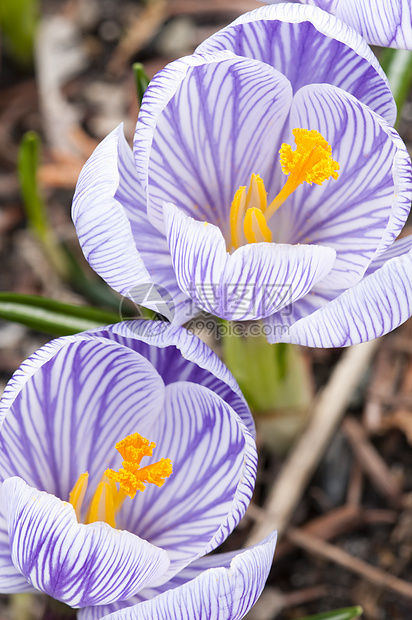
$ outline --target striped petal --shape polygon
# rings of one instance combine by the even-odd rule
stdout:
[[[412,248],[412,235],[410,235],[396,241],[384,252],[377,258],[372,261],[365,275],[369,275],[373,273],[379,269],[387,262],[393,258],[399,257],[403,255],[408,253]]]
[[[60,347],[52,358],[37,367],[23,385],[14,384],[16,393],[0,432],[1,459],[0,470],[1,479],[17,475],[36,488],[52,493],[63,499],[68,499],[69,493],[81,473],[89,471],[89,485],[85,500],[86,506],[105,469],[113,464],[117,456],[115,443],[129,434],[139,431],[144,437],[149,424],[162,410],[164,398],[164,383],[149,361],[137,353],[114,342],[96,338],[92,341],[80,336],[58,339]]]
[[[79,241],[86,258],[95,271],[111,286],[123,295],[130,297],[134,302],[167,315],[167,309],[171,314],[170,319],[175,318],[185,322],[195,314],[196,310],[187,308],[187,300],[177,285],[165,237],[149,223],[146,213],[146,196],[137,175],[132,152],[124,137],[123,128],[119,126],[107,136],[96,149],[83,168],[78,181],[73,202],[72,215]],[[170,297],[169,308],[165,309],[163,297]],[[165,293],[160,289],[155,285],[165,288]]]
[[[336,10],[336,15],[356,30],[372,45],[412,50],[412,5],[410,0],[397,0],[390,2],[386,0],[340,0]]]
[[[223,553],[216,553],[199,558],[186,567],[171,579],[167,582],[157,587],[146,588],[126,601],[119,601],[109,605],[84,608],[78,613],[78,620],[99,620],[104,616],[127,607],[131,607],[145,601],[152,599],[158,595],[181,586],[197,578],[205,571],[209,569],[222,568],[229,569],[232,561],[240,552],[239,549],[234,551]]]
[[[197,219],[217,224],[224,230],[228,230],[230,207],[234,194],[240,185],[247,185],[252,173],[258,172],[263,176],[271,166],[279,146],[279,137],[291,103],[292,93],[288,80],[276,70],[260,62],[235,56],[226,51],[211,55],[193,56],[174,62],[156,75],[147,89],[137,125],[134,146],[136,163],[148,192],[148,217],[157,228],[163,230],[163,202],[172,202]]]
[[[150,436],[156,443],[158,456],[169,457],[173,464],[173,473],[161,489],[151,486],[137,499],[138,505],[135,509],[131,502],[122,509],[120,524],[168,552],[171,562],[169,569],[159,583],[166,581],[192,561],[217,547],[231,532],[243,516],[252,496],[256,472],[257,458],[255,443],[235,412],[218,396],[206,388],[192,383],[181,382],[167,385],[164,414],[156,420],[150,430]]]
[[[317,311],[291,325],[281,338],[269,337],[270,342],[283,341],[315,347],[342,347],[374,339],[392,331],[412,315],[412,251],[386,262],[382,267]]]
[[[370,45],[412,50],[412,8],[410,0],[394,0],[390,2],[386,0],[290,0],[304,4],[312,4],[335,15],[359,32]],[[275,4],[284,0],[262,0],[268,4]]]
[[[7,517],[4,513],[5,503],[3,493],[2,484],[0,484],[0,592],[4,594],[11,593],[35,591],[19,570],[17,570],[12,561],[11,554],[10,543],[8,533]]]
[[[178,381],[185,381],[197,383],[213,391],[231,406],[254,438],[255,428],[253,418],[238,385],[233,376],[217,355],[204,343],[196,336],[185,329],[172,327],[163,322],[139,320],[120,323],[93,331],[83,333],[81,337],[93,339],[97,337],[107,338],[137,352],[149,360],[159,374],[166,385]],[[24,365],[23,378],[30,369]]]
[[[102,620],[178,620],[239,620],[243,618],[261,594],[271,567],[276,540],[274,535],[265,539],[262,543],[235,556],[231,563],[230,568],[213,568],[204,572],[195,579],[175,589],[170,590],[150,600],[131,607],[126,608],[104,617]],[[86,615],[81,620],[89,620]]]
[[[79,241],[86,258],[95,271],[124,296],[138,282],[151,283],[151,278],[137,250],[133,237],[130,223],[122,203],[117,194],[120,186],[128,194],[130,210],[135,210],[136,215],[143,209],[144,201],[133,166],[133,162],[128,155],[122,128],[119,127],[108,135],[96,149],[83,168],[78,181],[73,202],[72,215]]]
[[[128,532],[117,530],[100,521],[86,526],[78,523],[73,507],[53,496],[28,486],[21,478],[8,478],[3,485],[8,521],[8,529],[13,563],[30,583],[37,589],[73,607],[83,607],[88,605],[105,604],[128,598],[163,574],[168,568],[169,560],[166,552]]]
[[[340,20],[314,6],[303,6],[299,4],[283,3],[279,5],[262,7],[241,16],[231,24],[205,41],[196,51],[200,53],[210,52],[214,53],[223,49],[232,51],[237,55],[258,59],[274,67],[288,78],[295,92],[304,85],[317,83],[332,84],[345,90],[380,114],[392,125],[396,118],[396,107],[386,78],[377,60],[362,37]],[[353,0],[354,5],[359,0]]]
[[[323,279],[332,268],[335,258],[335,251],[331,248],[314,245],[289,245],[270,243],[255,243],[240,247],[231,256],[227,253],[223,236],[217,227],[194,220],[186,215],[173,205],[166,205],[165,210],[165,219],[168,241],[178,282],[183,291],[194,299],[196,304],[205,310],[222,318],[242,320],[257,319],[270,315],[284,306],[306,295],[316,282]]]
[[[273,217],[272,227],[279,237],[293,243],[312,243],[326,245],[335,249],[337,253],[335,265],[320,285],[326,290],[343,290],[355,284],[360,280],[373,257],[391,245],[401,230],[409,213],[412,194],[412,170],[409,157],[405,146],[396,133],[383,119],[346,92],[331,85],[309,85],[296,92],[290,116],[290,137],[292,142],[292,128],[299,127],[314,129],[320,132],[332,146],[333,157],[340,163],[339,180],[328,180],[321,187],[303,183]]]

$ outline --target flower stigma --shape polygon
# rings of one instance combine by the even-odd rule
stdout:
[[[133,433],[120,441],[115,446],[123,459],[122,466],[118,471],[111,469],[106,470],[90,502],[85,519],[86,524],[98,521],[103,521],[116,528],[115,517],[127,496],[133,499],[138,491],[145,491],[146,485],[150,483],[160,487],[164,484],[166,478],[172,474],[172,464],[170,459],[164,458],[155,463],[140,467],[141,460],[146,456],[151,456],[156,445],[137,433]],[[88,484],[88,471],[80,475],[69,495],[69,501],[74,507],[78,521],[80,522],[82,505]]]
[[[267,194],[263,180],[256,174],[252,174],[248,189],[244,186],[239,187],[234,196],[230,212],[230,249],[236,249],[245,243],[272,242],[272,233],[268,225],[269,220],[283,203],[297,188],[303,182],[320,185],[329,178],[338,179],[339,163],[332,158],[332,147],[318,131],[299,128],[294,128],[293,133],[296,147],[293,151],[291,145],[283,143],[279,152],[282,171],[289,176],[284,186],[271,203],[267,206]]]

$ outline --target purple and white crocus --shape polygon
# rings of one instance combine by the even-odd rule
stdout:
[[[412,50],[412,0],[289,0],[295,2],[316,6],[335,15],[360,33],[368,43],[378,46]],[[261,0],[269,4],[281,2],[283,0]]]
[[[315,7],[295,4],[266,6],[246,14],[205,41],[192,56],[173,62],[155,76],[146,91],[136,128],[133,155],[119,127],[100,144],[80,174],[73,205],[73,218],[84,254],[94,269],[123,296],[154,284],[166,288],[175,305],[174,323],[182,324],[201,310],[229,320],[263,320],[269,342],[283,341],[322,347],[343,346],[375,338],[395,328],[412,314],[412,238],[396,242],[410,210],[412,190],[411,163],[404,144],[392,127],[396,113],[393,97],[378,62],[361,36],[337,18]],[[294,139],[298,150],[291,150]]]
[[[257,463],[253,421],[237,385],[227,369],[206,345],[182,328],[162,329],[163,325],[142,321],[116,325],[51,341],[24,362],[11,379],[0,402],[1,497],[0,508],[0,591],[4,593],[38,590],[79,610],[80,620],[114,619],[168,619],[195,618],[236,620],[242,618],[260,595],[271,566],[275,542],[274,536],[246,551],[205,556],[223,542],[245,513],[253,491]],[[137,433],[152,442],[141,465],[141,478],[150,483],[132,499],[119,496],[123,488],[111,480],[107,468],[122,471],[133,458],[133,449],[122,453],[124,463],[114,447],[120,441]],[[154,449],[154,461],[171,460],[174,472],[158,485],[149,472],[157,467],[148,456]]]

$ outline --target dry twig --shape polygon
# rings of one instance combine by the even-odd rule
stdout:
[[[326,542],[315,536],[296,528],[288,528],[286,535],[288,540],[310,553],[331,561],[357,574],[366,580],[375,585],[382,588],[391,590],[402,596],[412,599],[412,584],[398,578],[391,574],[387,573],[376,567],[372,566],[361,560],[349,554],[343,550]]]
[[[369,440],[364,429],[354,417],[348,415],[343,422],[343,430],[362,469],[369,477],[377,491],[384,495],[393,505],[400,505],[402,489],[398,479],[392,473],[379,453]]]
[[[282,535],[301,496],[309,479],[320,460],[351,398],[352,394],[362,377],[380,341],[376,340],[351,347],[344,352],[333,373],[327,385],[315,401],[309,423],[302,436],[290,453],[281,471],[272,488],[265,506],[265,518],[260,522],[256,524],[251,533],[246,546],[256,544],[275,529]]]

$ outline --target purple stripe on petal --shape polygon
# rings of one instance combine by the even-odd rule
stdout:
[[[269,315],[303,296],[332,269],[336,254],[334,249],[317,245],[292,245],[269,243],[248,244],[239,248],[231,256],[227,253],[224,240],[220,231],[217,227],[194,220],[172,205],[166,205],[165,210],[165,220],[169,245],[179,285],[183,291],[194,299],[195,303],[205,310],[225,319],[258,319]]]
[[[273,218],[272,228],[276,233],[275,239],[287,240],[292,243],[318,243],[332,247],[337,251],[337,257],[334,267],[321,284],[323,289],[339,291],[355,284],[360,280],[374,255],[390,245],[402,229],[409,211],[412,192],[412,170],[406,148],[395,131],[391,129],[383,119],[346,92],[330,85],[311,85],[303,88],[296,93],[290,115],[290,138],[292,128],[299,127],[318,130],[331,145],[333,157],[340,163],[338,180],[329,179],[319,186],[303,183],[277,212]],[[271,190],[275,194],[285,175],[282,179],[277,178],[278,187]]]
[[[396,120],[396,107],[386,77],[377,60],[361,36],[339,19],[315,7],[289,3],[279,5],[262,7],[243,15],[228,26],[210,37],[195,51],[199,53],[216,52],[223,49],[232,51],[237,55],[258,59],[276,68],[290,80],[294,91],[307,84],[322,83],[335,85],[347,91],[381,115],[392,125]]]
[[[166,384],[176,381],[188,381],[198,383],[214,391],[234,409],[254,437],[255,431],[253,418],[238,385],[233,376],[219,358],[209,347],[193,334],[182,328],[176,328],[163,323],[142,320],[140,321],[129,321],[81,334],[86,338],[104,337],[115,341],[138,352],[151,362]]]
[[[403,238],[396,241],[384,252],[377,258],[372,261],[365,275],[369,275],[373,273],[382,267],[385,263],[393,258],[399,257],[409,252],[412,248],[412,235]]]
[[[229,213],[234,194],[240,185],[247,185],[252,173],[258,173],[264,178],[276,159],[279,146],[279,138],[291,103],[292,91],[287,79],[268,65],[248,59],[235,58],[217,62],[214,56],[205,58],[203,64],[190,68],[171,99],[157,119],[150,151],[148,188],[149,192],[148,217],[161,219],[164,202],[171,202],[179,206],[185,213],[203,221],[218,225],[225,234],[229,231]],[[154,88],[160,89],[159,83],[167,91],[166,77],[160,78]]]
[[[273,535],[260,544],[237,555],[232,561],[229,569],[223,568],[213,568],[204,572],[195,579],[178,588],[166,592],[148,601],[114,612],[101,620],[168,620],[175,618],[181,620],[241,620],[255,603],[262,591],[271,567],[275,545],[275,536]]]
[[[35,588],[74,607],[109,603],[130,597],[164,573],[169,564],[167,553],[126,531],[117,530],[102,522],[85,525],[78,523],[73,507],[53,496],[30,487],[19,478],[9,478],[3,484],[6,501],[9,533],[13,563]]]
[[[0,592],[4,594],[10,593],[27,592],[31,592],[35,591],[33,587],[15,566],[12,561],[9,537],[8,533],[7,518],[4,513],[5,505],[5,500],[3,494],[2,484],[0,484]]]
[[[121,145],[124,140],[123,129],[119,127],[108,135],[96,149],[83,168],[78,181],[73,202],[72,215],[79,241],[86,258],[95,271],[105,279],[113,288],[125,295],[138,282],[150,283],[151,279],[136,248],[130,224],[123,206],[116,196],[119,186],[130,182],[135,189],[136,211],[143,208],[139,200],[139,183],[130,167],[131,154]]]
[[[190,582],[199,577],[206,571],[210,569],[230,569],[231,563],[242,551],[237,550],[230,552],[213,554],[199,558],[181,571],[165,584],[155,588],[146,588],[126,601],[120,601],[110,605],[91,607],[79,611],[79,620],[97,620],[111,613],[135,606],[139,603],[153,599],[157,596],[169,590],[173,590]],[[253,548],[251,548],[244,551],[249,551]]]
[[[392,331],[412,315],[412,256],[411,251],[385,263],[382,267],[317,311],[291,325],[286,335],[282,338],[270,338],[270,342],[283,341],[315,347],[342,347],[374,339]]]
[[[173,473],[160,490],[153,485],[136,499],[136,504],[125,505],[119,515],[119,526],[124,527],[167,551],[171,560],[171,565],[165,576],[165,581],[196,558],[219,545],[229,534],[243,516],[252,495],[256,471],[256,450],[254,442],[234,411],[214,393],[203,387],[192,383],[180,382],[167,385],[164,414],[157,419],[150,430],[150,438],[157,443],[156,456],[160,458],[171,458],[173,465]]]
[[[0,473],[3,480],[17,474],[37,488],[53,493],[62,499],[67,499],[70,491],[80,474],[89,470],[89,487],[85,500],[87,504],[104,470],[120,460],[114,444],[129,434],[139,431],[144,437],[151,421],[162,411],[164,395],[163,381],[149,362],[136,352],[106,339],[91,340],[79,336],[58,341],[66,343],[51,359],[42,365],[20,390],[12,404],[0,433],[1,460]]]
[[[370,44],[385,47],[389,47],[412,50],[412,5],[410,0],[398,0],[390,2],[386,0],[341,0],[336,10],[336,15],[360,33]]]

